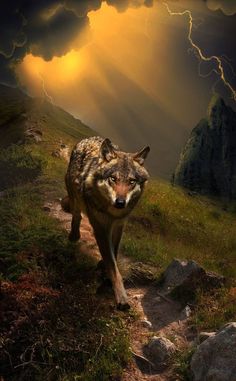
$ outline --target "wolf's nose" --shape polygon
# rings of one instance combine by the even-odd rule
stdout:
[[[125,199],[121,198],[117,198],[115,202],[115,207],[120,209],[124,208],[126,203]]]

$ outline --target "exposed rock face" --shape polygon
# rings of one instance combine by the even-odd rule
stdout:
[[[216,334],[205,340],[198,348],[191,360],[191,368],[193,375],[193,380],[196,381],[236,381],[236,322],[228,324]]]
[[[209,194],[229,199],[236,199],[236,113],[228,106],[224,102],[221,98],[214,96],[209,106],[208,113],[208,118],[201,120],[197,126],[193,130],[183,150],[178,164],[173,177],[173,182],[189,189],[204,194]]]

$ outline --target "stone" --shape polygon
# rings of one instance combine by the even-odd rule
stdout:
[[[231,107],[226,105],[223,99],[216,95],[212,99],[208,108],[208,113],[207,118],[201,120],[198,124],[192,131],[188,140],[182,152],[173,177],[173,183],[184,187],[193,192],[217,196],[223,199],[236,199],[236,113]]]
[[[203,270],[196,262],[192,260],[188,261],[182,261],[178,259],[174,259],[170,264],[165,271],[163,275],[163,279],[164,281],[163,285],[165,289],[172,289],[184,283],[189,276],[190,277],[194,274],[200,274]]]
[[[141,262],[135,262],[135,264],[131,264],[130,267],[130,273],[127,280],[127,283],[144,285],[151,283],[155,280],[156,272],[156,268]]]
[[[161,282],[162,286],[164,292],[171,293],[178,299],[180,298],[185,304],[194,298],[195,292],[198,287],[204,290],[207,290],[223,286],[225,282],[225,278],[222,276],[215,273],[206,271],[193,260],[187,261],[180,260],[175,258],[170,264],[165,271],[162,276]]]
[[[38,130],[39,129],[30,128],[25,131],[25,137],[27,138],[35,141],[35,143],[38,143],[42,141],[42,131]]]
[[[44,210],[42,211],[49,212],[51,211],[51,208],[50,207],[45,205],[45,207],[44,205],[42,209]]]
[[[199,337],[199,339],[200,343],[201,343],[210,337],[211,337],[215,336],[216,332],[200,332]]]
[[[161,367],[168,364],[168,362],[173,354],[176,352],[176,346],[168,339],[164,337],[158,336],[153,336],[150,341],[144,349],[145,353],[157,367]]]
[[[65,144],[61,144],[59,148],[55,149],[52,153],[52,155],[53,157],[65,159],[67,162],[69,159],[69,147]]]
[[[145,328],[152,329],[152,323],[148,320],[144,319],[143,318],[140,322],[143,327]]]
[[[181,318],[184,319],[188,319],[191,315],[192,312],[190,307],[188,306],[190,305],[186,305],[185,307],[181,312]]]
[[[192,357],[191,362],[191,369],[193,376],[193,381],[236,381],[236,321],[228,324],[215,334],[210,336],[202,343],[201,343]]]

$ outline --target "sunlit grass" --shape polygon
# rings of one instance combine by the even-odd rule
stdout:
[[[125,254],[138,258],[147,263],[159,264],[163,267],[175,257],[182,259],[191,259],[195,260],[208,269],[220,272],[221,274],[231,278],[236,278],[236,227],[235,216],[233,213],[225,211],[225,206],[202,197],[194,195],[190,195],[186,192],[165,182],[153,181],[148,185],[142,200],[134,212],[127,227],[123,243],[123,249]]]

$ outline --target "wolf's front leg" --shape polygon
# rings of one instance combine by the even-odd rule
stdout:
[[[113,248],[111,228],[109,229],[96,222],[91,219],[91,223],[93,227],[96,240],[106,268],[107,274],[112,283],[113,288],[117,305],[118,308],[124,310],[130,308],[128,301],[127,295],[124,286],[122,278],[117,265],[115,256]]]
[[[71,231],[69,235],[69,240],[72,241],[76,241],[80,239],[80,227],[81,219],[82,219],[80,210],[77,210],[73,211],[73,213],[71,227]]]
[[[112,231],[112,242],[114,250],[115,258],[117,259],[119,247],[123,231],[124,225],[124,223],[114,224]]]

